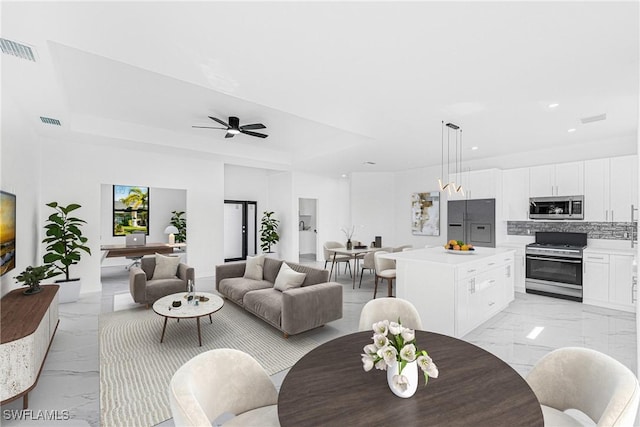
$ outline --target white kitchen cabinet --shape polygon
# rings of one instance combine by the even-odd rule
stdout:
[[[609,302],[609,255],[600,253],[590,254],[584,253],[583,260],[583,301],[588,304],[598,305],[602,305]]]
[[[558,164],[533,167],[529,168],[529,197],[557,196],[574,195],[582,195],[584,191],[584,162],[571,162]]]
[[[464,194],[452,192],[452,194],[448,196],[448,200],[471,199],[476,199],[497,198],[501,197],[502,189],[502,170],[495,169],[491,169],[463,172],[459,174],[451,174],[449,177],[449,182],[454,182],[458,185],[462,185],[464,190]]]
[[[610,177],[610,198],[609,203],[610,211],[609,220],[617,222],[627,222],[631,221],[631,204],[637,207],[638,203],[638,169],[636,156],[611,157],[609,165],[610,167],[609,173]]]
[[[524,221],[528,220],[529,199],[529,168],[518,168],[516,169],[510,169],[502,171],[502,199],[503,215],[504,219],[514,221]]]
[[[638,205],[638,169],[636,156],[623,156],[585,161],[585,220],[603,222],[631,222],[631,205]]]
[[[633,311],[635,302],[635,298],[633,286],[633,255],[620,255],[616,254],[610,256],[610,269],[609,292],[609,302],[623,310]]]
[[[633,263],[634,255],[614,252],[610,253],[603,249],[585,251],[584,255],[583,298],[584,303],[631,312],[635,312],[635,291],[633,283]]]

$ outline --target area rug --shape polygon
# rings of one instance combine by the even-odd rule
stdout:
[[[163,344],[159,342],[164,319],[152,310],[143,307],[104,314],[100,318],[100,397],[102,426],[152,426],[171,418],[167,389],[171,378],[180,366],[201,352],[217,348],[233,348],[246,352],[255,358],[270,375],[291,367],[304,355],[319,344],[301,334],[285,339],[282,333],[232,303],[227,302],[221,310],[213,314],[213,325],[206,316],[201,319],[202,347],[198,346],[196,319],[169,320]]]

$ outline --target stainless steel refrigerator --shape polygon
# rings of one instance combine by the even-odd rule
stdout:
[[[488,247],[495,247],[495,199],[474,199],[470,200],[462,200],[448,201],[448,211],[447,215],[448,229],[448,240],[460,240],[475,246]]]

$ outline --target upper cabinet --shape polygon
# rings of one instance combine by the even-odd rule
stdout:
[[[623,156],[618,157],[585,161],[585,220],[589,221],[610,222],[631,222],[631,205],[638,205],[638,169],[636,156]]]
[[[510,169],[502,171],[503,199],[502,203],[503,211],[503,217],[508,220],[517,221],[524,221],[528,219],[529,195],[529,168],[518,168],[516,169]]]
[[[572,162],[559,164],[533,167],[529,168],[529,196],[534,197],[557,196],[582,195],[584,192],[584,162]]]
[[[464,196],[460,193],[453,193],[448,196],[448,200],[467,199],[499,198],[502,191],[502,177],[501,179],[502,170],[495,169],[490,169],[466,172],[462,173],[457,176],[450,174],[450,182],[454,181],[458,185],[462,184],[464,191]]]

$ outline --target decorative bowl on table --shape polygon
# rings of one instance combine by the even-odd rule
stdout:
[[[465,255],[469,255],[474,254],[475,249],[472,245],[459,240],[451,240],[444,245],[445,252],[456,254]]]

